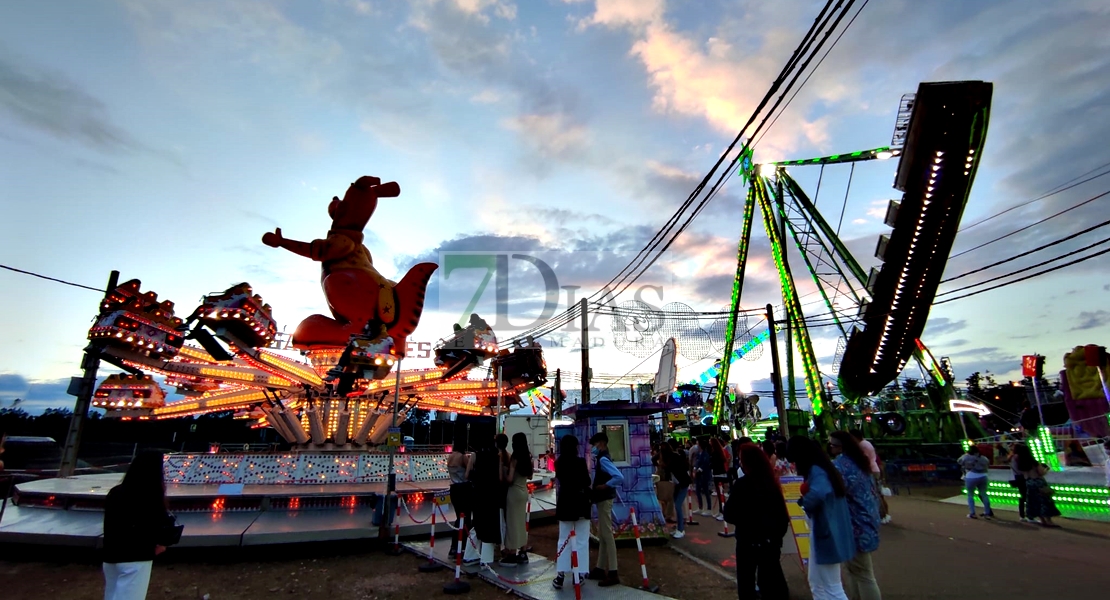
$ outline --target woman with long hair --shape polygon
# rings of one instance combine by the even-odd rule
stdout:
[[[527,538],[526,522],[527,518],[528,484],[534,473],[532,458],[526,434],[519,432],[512,436],[512,452],[509,469],[510,482],[507,493],[505,516],[506,516],[506,533],[501,564],[505,566],[512,566],[529,562],[525,549]]]
[[[154,557],[165,551],[165,546],[159,544],[159,536],[165,529],[170,518],[167,507],[163,469],[163,456],[161,452],[143,451],[132,461],[121,483],[109,491],[105,504],[103,531],[103,570],[105,578],[105,600],[140,600],[146,597]]]
[[[844,479],[826,454],[814,440],[804,436],[793,436],[788,442],[787,455],[805,481],[801,487],[802,496],[798,502],[810,521],[811,553],[808,571],[808,579],[814,600],[847,600],[841,581],[840,565],[852,559],[855,553],[855,544]]]
[[[477,437],[478,448],[471,458],[468,478],[472,485],[471,500],[473,528],[470,533],[471,540],[465,545],[464,563],[469,564],[479,563],[486,567],[494,560],[495,546],[502,543],[502,524],[500,502],[504,497],[502,482],[500,453],[495,444],[495,438]]]
[[[872,554],[879,546],[879,530],[881,518],[879,512],[879,492],[870,471],[870,461],[854,437],[846,431],[837,431],[830,434],[828,442],[830,454],[834,456],[833,464],[840,473],[845,482],[853,535],[855,539],[855,555],[846,565],[845,587],[849,597],[860,600],[880,600],[881,595],[873,569]]]
[[[1021,521],[1036,524],[1037,520],[1028,515],[1026,511],[1028,494],[1026,474],[1036,466],[1037,462],[1029,447],[1025,443],[1019,442],[1013,446],[1010,456],[1011,479],[1009,484],[1018,490],[1019,498],[1019,517]]]
[[[566,573],[571,572],[572,566],[572,551],[576,551],[579,568],[575,578],[580,582],[588,575],[590,522],[592,507],[590,497],[591,481],[586,460],[579,455],[579,441],[574,435],[565,435],[560,441],[559,455],[555,463],[555,478],[558,485],[555,511],[559,526],[559,553],[556,560],[558,573],[552,584],[555,589],[562,589]],[[573,530],[575,542],[572,546],[568,541]]]
[[[450,501],[455,514],[465,516],[464,522],[459,522],[455,526],[471,529],[471,516],[472,506],[470,502],[472,487],[468,479],[472,458],[463,444],[466,437],[463,427],[457,427],[453,438],[452,451],[447,460],[447,467],[450,480]],[[448,555],[453,558],[458,550],[452,543]]]
[[[725,519],[736,527],[736,560],[738,595],[740,600],[760,598],[767,600],[786,600],[789,596],[787,584],[780,563],[782,542],[789,526],[789,516],[782,491],[772,465],[761,448],[749,443],[739,446],[740,467],[744,475],[733,483],[724,511]]]

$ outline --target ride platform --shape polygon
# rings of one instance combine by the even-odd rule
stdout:
[[[249,546],[378,538],[386,491],[386,482],[284,485],[262,484],[167,484],[167,500],[179,523],[185,526],[179,547]],[[103,504],[109,490],[120,482],[123,474],[99,474],[35,481],[18,485],[16,501],[9,500],[0,523],[0,544],[32,544],[97,549],[102,545]],[[427,538],[431,531],[431,517],[437,495],[446,495],[451,484],[447,479],[397,482],[402,511],[398,519],[393,505],[389,505],[389,536],[394,535],[393,520],[400,524],[400,538]],[[533,488],[531,519],[554,516],[555,490],[551,483],[552,474],[541,472],[530,482]],[[449,503],[436,511],[436,531],[439,536],[451,531],[446,522],[456,519]]]

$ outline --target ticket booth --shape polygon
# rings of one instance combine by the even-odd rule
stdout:
[[[624,483],[618,490],[618,497],[613,506],[613,520],[616,540],[634,538],[630,514],[635,507],[641,538],[660,538],[666,536],[665,521],[655,492],[651,451],[650,418],[671,408],[662,403],[605,402],[579,405],[564,410],[564,416],[574,420],[573,425],[559,425],[554,428],[555,436],[554,444],[557,453],[560,447],[559,440],[566,435],[574,435],[578,438],[580,451],[587,460],[592,479],[595,467],[591,457],[588,441],[596,433],[605,431],[609,440],[608,446],[611,459],[624,477]],[[597,518],[595,506],[591,534],[596,535]]]

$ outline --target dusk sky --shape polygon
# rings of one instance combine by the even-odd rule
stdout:
[[[618,272],[680,205],[736,135],[824,3],[816,0],[744,1],[688,0],[217,0],[10,0],[0,5],[0,264],[100,288],[113,268],[176,303],[178,316],[188,316],[202,296],[248,280],[289,332],[308,314],[327,312],[316,263],[261,244],[261,234],[280,226],[286,237],[308,241],[327,234],[327,202],[362,174],[400,183],[401,197],[382,201],[366,232],[377,269],[396,281],[417,260],[437,260],[444,251],[510,252],[552,257],[560,283],[593,293]],[[1110,4],[1102,0],[1035,1],[886,0],[869,4],[755,150],[756,162],[819,156],[889,145],[900,97],[925,81],[983,80],[994,83],[994,98],[985,151],[963,222],[968,225],[1110,165]],[[958,377],[988,369],[1002,379],[1019,377],[1021,354],[1044,353],[1050,374],[1060,370],[1062,354],[1077,345],[1110,343],[1110,257],[1104,256],[1049,275],[933,308],[924,339],[936,356],[951,356]],[[64,387],[79,368],[85,337],[100,300],[97,293],[0,269],[0,409],[21,397],[28,412],[73,404]],[[734,177],[645,279],[663,290],[645,293],[649,303],[683,302],[697,310],[719,310],[729,302],[744,189]],[[844,211],[842,237],[868,267],[889,199],[897,160],[857,164]],[[1110,196],[950,261],[947,277],[978,268],[1105,220]],[[1108,177],[1090,181],[961,232],[955,254],[1110,190]],[[413,340],[432,343],[448,334],[482,275],[461,272],[433,280],[430,305]],[[766,237],[757,221],[743,304],[747,309],[782,303]],[[595,374],[654,373],[659,359],[614,350],[608,319],[598,320],[603,345],[591,353]],[[942,286],[942,293],[1063,254],[1107,237],[1098,230],[1047,250]],[[839,220],[850,167],[826,167],[817,204],[829,221]],[[514,323],[538,316],[538,275],[515,274]],[[730,379],[744,389],[765,389],[771,360],[737,362]],[[828,327],[812,330],[821,369],[829,375],[837,337]],[[547,365],[579,371],[578,354],[551,348]],[[712,361],[679,357],[680,381],[698,376]],[[808,166],[790,171],[813,196],[818,172]],[[476,309],[492,316],[492,285]],[[811,295],[805,309],[815,316],[828,311]]]

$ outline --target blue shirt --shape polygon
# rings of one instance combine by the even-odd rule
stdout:
[[[857,464],[842,453],[834,460],[834,464],[846,482],[848,504],[857,551],[866,553],[876,551],[879,546],[879,536],[880,516],[878,499],[873,477],[859,468]]]
[[[624,478],[621,472],[613,463],[607,455],[602,455],[598,462],[599,467],[610,476],[610,480],[606,482],[607,485],[614,488],[621,486],[624,482]]]
[[[812,522],[811,533],[811,559],[817,564],[825,565],[843,563],[853,558],[856,552],[852,525],[847,498],[836,496],[828,474],[820,466],[813,466],[807,478],[808,492],[798,501]]]

